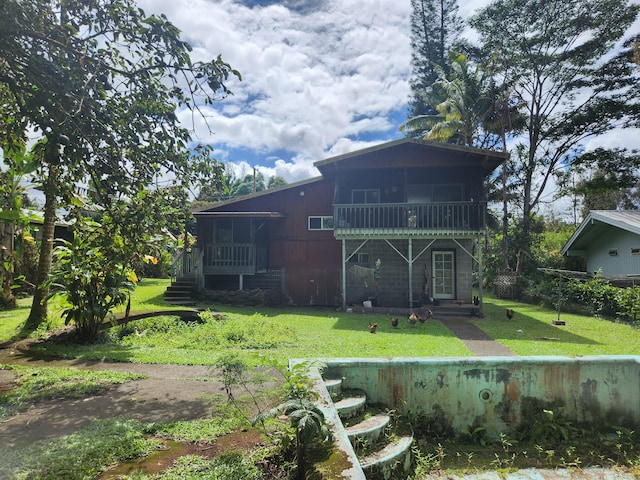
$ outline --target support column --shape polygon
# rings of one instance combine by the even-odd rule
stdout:
[[[342,297],[342,306],[346,308],[346,243],[345,239],[342,239],[342,258],[341,269]]]
[[[483,259],[482,248],[482,239],[478,239],[477,242],[478,267],[478,281],[479,283],[478,288],[480,303],[479,308],[480,306],[480,316],[483,317],[483,273],[483,264],[482,257]]]
[[[409,291],[409,309],[413,308],[413,290],[412,286],[413,266],[412,238],[409,236],[408,243],[408,273],[409,277],[408,281]]]

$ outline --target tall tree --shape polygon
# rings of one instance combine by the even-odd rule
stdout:
[[[17,123],[34,129],[42,135],[36,151],[45,199],[43,237],[37,276],[37,286],[27,327],[32,329],[46,318],[46,282],[50,269],[56,208],[60,202],[70,203],[76,182],[88,182],[97,193],[97,199],[107,208],[115,197],[122,195],[134,198],[164,172],[172,172],[182,185],[187,185],[213,165],[193,167],[192,156],[184,153],[190,145],[190,132],[177,122],[176,108],[198,109],[198,101],[208,103],[229,93],[225,83],[230,75],[240,76],[219,58],[208,62],[194,62],[190,57],[191,46],[180,38],[180,31],[163,16],[148,16],[130,0],[5,0],[0,5],[0,87],[10,91]]]
[[[470,24],[479,31],[484,54],[493,60],[497,82],[512,85],[521,102],[527,105],[525,134],[520,139],[515,160],[520,191],[523,237],[529,238],[532,215],[553,175],[570,167],[570,158],[582,148],[587,139],[607,132],[614,128],[630,126],[638,110],[638,100],[633,88],[638,82],[630,62],[631,54],[628,48],[622,56],[612,56],[614,48],[636,18],[640,5],[631,5],[625,0],[587,0],[576,2],[561,0],[497,0],[471,19]]]
[[[422,138],[480,148],[495,147],[501,138],[489,129],[493,128],[493,119],[496,102],[491,98],[495,92],[488,80],[489,78],[480,66],[471,62],[467,55],[450,52],[448,72],[440,66],[435,67],[438,77],[433,86],[432,93],[437,90],[438,94],[429,94],[426,98],[432,100],[442,100],[434,106],[437,113],[417,116],[409,119],[400,126],[401,131],[414,131],[425,132]]]
[[[437,66],[441,67],[448,71],[448,55],[459,40],[464,26],[462,20],[459,16],[457,0],[411,0],[413,10],[411,17],[411,39],[413,76],[410,81],[411,90],[410,105],[408,118],[416,117],[422,115],[432,115],[437,113],[435,106],[440,102],[433,99],[433,85],[438,79]]]
[[[638,188],[638,171],[640,167],[640,153],[636,151],[628,151],[624,149],[610,149],[598,148],[575,157],[571,162],[572,168],[561,177],[562,192],[582,199],[582,217],[586,216],[590,210],[599,210],[636,209],[640,203]]]

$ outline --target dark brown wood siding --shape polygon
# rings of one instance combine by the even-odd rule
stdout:
[[[219,207],[215,211],[266,212],[278,212],[284,214],[284,218],[264,219],[265,224],[263,228],[269,238],[268,269],[283,269],[285,290],[296,305],[337,305],[340,301],[339,291],[340,285],[341,243],[334,238],[333,230],[308,230],[308,216],[333,216],[334,181],[330,180],[320,180],[284,190],[250,198]],[[207,229],[212,224],[203,219],[198,222]],[[199,236],[204,234],[208,241],[212,240],[205,232],[199,229]]]

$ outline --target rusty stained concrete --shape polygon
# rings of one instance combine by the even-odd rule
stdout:
[[[497,432],[508,432],[522,420],[522,399],[537,399],[543,402],[554,402],[563,405],[567,414],[579,421],[607,421],[614,425],[631,423],[640,426],[640,356],[594,356],[590,357],[497,357],[354,359],[335,359],[323,360],[332,374],[344,378],[344,388],[362,389],[367,392],[368,402],[380,404],[396,409],[401,413],[409,411],[431,414],[437,410],[445,413],[455,431],[460,431],[475,423]]]

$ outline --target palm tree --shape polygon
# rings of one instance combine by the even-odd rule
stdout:
[[[449,75],[440,67],[435,67],[438,74],[438,79],[434,84],[434,90],[444,95],[445,100],[436,105],[438,115],[423,115],[411,118],[399,126],[402,132],[410,132],[416,130],[428,130],[424,139],[478,147],[486,141],[482,136],[484,122],[492,112],[492,103],[489,95],[488,80],[481,68],[473,65],[465,54],[450,53]]]

